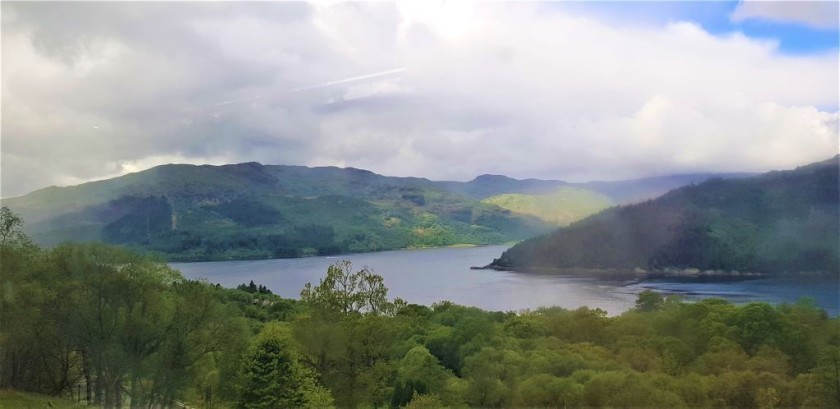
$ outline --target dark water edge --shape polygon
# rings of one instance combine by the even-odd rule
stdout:
[[[515,311],[553,306],[571,309],[582,307],[601,308],[611,315],[617,315],[632,308],[639,292],[650,289],[666,294],[680,295],[688,302],[711,297],[719,297],[735,303],[766,301],[774,304],[795,302],[802,297],[811,297],[832,316],[840,315],[840,278],[784,279],[780,278],[710,277],[630,278],[623,276],[611,277],[586,275],[586,271],[574,271],[574,275],[539,274],[493,270],[475,270],[470,267],[487,264],[510,246],[497,245],[465,248],[443,248],[398,250],[305,258],[176,263],[169,263],[189,278],[202,279],[228,287],[254,282],[265,285],[275,293],[288,298],[298,298],[300,291],[307,282],[317,283],[324,275],[329,265],[341,260],[350,260],[356,269],[366,266],[384,277],[390,297],[400,297],[411,303],[429,305],[444,300],[492,311]]]
[[[794,303],[807,297],[833,317],[840,315],[840,279],[832,277],[807,275],[795,275],[787,277],[739,278],[735,277],[721,278],[702,277],[696,278],[661,278],[645,280],[626,286],[629,292],[637,293],[648,289],[667,295],[677,295],[690,302],[707,298],[722,298],[733,303],[740,304],[756,301],[761,301],[773,304]]]

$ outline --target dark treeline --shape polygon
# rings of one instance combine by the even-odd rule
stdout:
[[[264,204],[252,201],[235,200],[212,208],[237,223],[236,227],[211,229],[182,226],[172,230],[172,212],[163,197],[147,198],[131,198],[131,204],[145,203],[150,205],[125,208],[126,199],[119,201],[126,215],[103,227],[100,239],[106,243],[123,245],[141,251],[156,253],[172,261],[221,260],[259,258],[285,258],[373,251],[414,247],[431,247],[458,244],[487,244],[504,242],[513,238],[522,238],[548,230],[529,227],[499,208],[488,211],[455,208],[441,217],[429,213],[416,215],[405,209],[397,209],[378,215],[363,215],[369,209],[361,208],[353,226],[340,225],[340,217],[330,216],[316,222],[286,221],[286,216]],[[271,225],[259,225],[257,221],[274,220]],[[508,236],[499,232],[512,232]],[[118,206],[110,203],[105,207]]]
[[[272,294],[271,290],[261,284],[259,285],[255,284],[252,279],[248,284],[241,284],[236,287],[239,290],[254,294],[254,293],[263,294]]]
[[[840,406],[840,320],[828,316],[808,300],[776,307],[761,302],[738,306],[714,299],[688,304],[647,291],[639,296],[635,310],[610,318],[601,310],[547,308],[522,312],[489,312],[444,302],[427,307],[389,299],[382,277],[344,262],[331,266],[321,282],[303,287],[300,301],[279,298],[251,282],[240,289],[226,289],[200,281],[189,281],[159,261],[118,248],[91,244],[66,244],[47,251],[33,246],[19,230],[19,220],[4,208],[0,232],[0,329],[0,387],[69,398],[81,387],[83,400],[100,407],[175,407],[182,404],[203,408],[371,407],[609,407],[832,408]]]
[[[161,254],[175,260],[191,260],[245,258],[284,258],[314,255],[328,255],[349,251],[351,242],[338,240],[333,227],[316,224],[308,224],[289,226],[279,233],[243,231],[235,232],[216,233],[205,231],[171,230],[171,212],[170,208],[149,206],[135,211],[104,227],[102,233],[102,240],[107,243],[125,245],[140,251],[148,251]],[[273,215],[274,210],[263,212],[262,207],[255,209],[253,204],[243,206],[244,211],[234,211],[235,207],[224,204],[224,208],[230,210],[225,214],[251,228],[251,222]],[[143,201],[159,204],[163,199],[158,198],[147,198]],[[242,203],[232,202],[237,206]]]
[[[677,189],[657,199],[634,205],[613,208],[548,235],[527,240],[511,248],[492,264],[499,267],[519,269],[538,268],[610,268],[631,270],[638,267],[647,269],[686,268],[779,274],[784,273],[817,272],[835,275],[840,271],[840,203],[839,156],[831,160],[802,167],[792,171],[771,172],[760,176],[740,179],[715,179],[699,184]]]

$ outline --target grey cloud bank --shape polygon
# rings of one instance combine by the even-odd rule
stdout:
[[[735,34],[719,38],[688,22],[646,27],[610,26],[592,17],[537,3],[341,3],[333,5],[290,3],[3,3],[2,17],[2,197],[10,197],[53,184],[73,184],[172,162],[214,164],[251,161],[274,164],[354,166],[389,175],[466,180],[483,173],[576,180],[620,178],[697,171],[758,171],[795,166],[837,154],[838,113],[817,108],[838,105],[837,53],[791,56],[777,54],[774,45]]]

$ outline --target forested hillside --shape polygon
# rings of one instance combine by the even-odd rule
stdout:
[[[429,307],[390,299],[382,277],[341,262],[330,267],[322,281],[304,286],[299,300],[282,299],[265,291],[248,291],[251,285],[229,290],[203,282],[187,280],[160,261],[119,248],[98,244],[65,244],[46,251],[32,245],[19,229],[19,220],[4,208],[0,234],[0,295],[0,388],[66,398],[54,402],[62,407],[70,397],[101,407],[309,408],[404,407],[408,408],[485,407],[771,408],[778,407],[832,408],[840,406],[840,322],[806,300],[790,305],[755,303],[737,306],[715,299],[685,303],[650,292],[640,294],[635,310],[610,318],[602,310],[546,308],[519,312],[490,312],[442,301]],[[0,408],[24,402],[50,402],[27,395],[5,392],[0,393]]]
[[[624,203],[629,192],[655,194],[688,180],[705,179],[707,175],[592,184],[593,189],[605,190],[605,194],[560,181],[520,180],[503,177],[483,176],[469,182],[437,182],[419,178],[386,177],[361,169],[319,168],[245,163],[219,166],[166,165],[112,179],[68,187],[49,187],[18,198],[3,199],[3,204],[18,212],[27,223],[27,231],[39,245],[51,246],[67,241],[100,241],[158,253],[171,260],[201,260],[251,258],[292,257],[459,244],[493,244],[526,239],[594,213],[610,203]],[[496,194],[517,194],[514,199]]]
[[[215,166],[167,165],[113,179],[64,188],[47,188],[19,198],[4,200],[5,204],[20,213],[29,226],[27,230],[40,245],[53,245],[66,241],[101,241],[160,253],[173,260],[287,257],[460,244],[488,244],[523,239],[549,230],[549,225],[535,217],[515,214],[499,207],[437,186],[428,180],[412,178],[392,178],[357,169],[313,168],[247,164]]]
[[[770,273],[801,272],[816,272],[834,274],[840,273],[840,194],[838,190],[838,156],[829,160],[788,171],[776,171],[754,177],[738,179],[716,179],[674,190],[657,199],[638,204],[613,208],[545,236],[524,241],[510,249],[492,263],[497,268],[550,270],[561,268],[628,269],[642,268],[659,270],[671,268]]]

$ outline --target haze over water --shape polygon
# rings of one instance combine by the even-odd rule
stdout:
[[[837,281],[809,282],[775,279],[720,282],[652,281],[626,286],[589,279],[539,275],[489,270],[470,270],[471,266],[484,266],[510,246],[504,245],[469,248],[445,248],[390,251],[307,258],[185,263],[170,263],[188,278],[203,279],[229,288],[252,281],[266,286],[276,294],[289,298],[298,298],[300,291],[307,282],[315,284],[324,276],[329,265],[341,260],[351,260],[355,271],[365,266],[384,277],[390,297],[400,297],[411,303],[427,305],[446,300],[487,310],[514,311],[549,306],[556,306],[573,309],[585,306],[602,309],[611,315],[617,315],[633,307],[637,294],[647,288],[668,294],[680,294],[688,301],[711,297],[724,298],[733,302],[764,301],[773,303],[794,302],[804,296],[811,297],[832,316],[837,316],[840,311]]]

